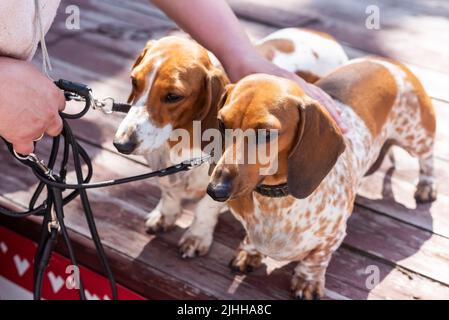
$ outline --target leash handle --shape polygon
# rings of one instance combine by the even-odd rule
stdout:
[[[59,87],[63,91],[76,94],[81,97],[87,98],[91,95],[92,91],[87,85],[62,79],[57,80],[59,81],[55,81],[55,85]]]
[[[60,112],[61,117],[69,119],[76,119],[80,118],[86,114],[92,105],[95,100],[92,95],[92,91],[87,85],[83,84],[62,79],[58,79],[60,80],[54,82],[56,86],[60,88],[64,93],[66,101],[72,101],[70,100],[81,101],[85,101],[85,105],[83,109],[79,112],[74,114],[69,114],[64,112]]]

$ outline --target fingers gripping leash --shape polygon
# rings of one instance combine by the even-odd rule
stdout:
[[[60,233],[65,244],[71,262],[74,266],[78,265],[73,247],[64,222],[64,206],[79,196],[82,204],[89,229],[104,271],[109,280],[113,299],[117,299],[117,287],[103,247],[99,236],[86,190],[96,188],[112,186],[145,179],[165,176],[192,169],[209,161],[211,156],[206,156],[189,160],[160,170],[130,177],[113,180],[91,183],[93,172],[92,163],[86,151],[77,141],[66,119],[78,119],[85,115],[89,109],[100,110],[105,114],[116,112],[127,113],[132,106],[127,104],[117,103],[110,96],[100,101],[93,97],[91,89],[85,85],[64,80],[59,80],[54,83],[64,92],[67,101],[73,100],[86,102],[84,108],[76,114],[60,113],[63,123],[63,129],[60,135],[53,138],[51,151],[47,163],[42,160],[34,153],[24,156],[16,153],[11,144],[4,140],[9,150],[17,160],[31,169],[39,182],[29,204],[28,210],[23,212],[12,212],[0,207],[0,213],[12,217],[24,217],[32,215],[43,216],[40,238],[35,256],[34,267],[34,299],[41,300],[41,290],[45,271]],[[70,161],[72,163],[76,176],[76,183],[66,183],[67,168]],[[83,285],[80,278],[79,289],[79,296],[82,301],[86,299]],[[45,189],[46,193],[45,199],[41,205],[35,205]],[[54,169],[57,162],[61,163],[58,170]],[[87,171],[83,172],[82,165],[87,166]],[[63,196],[64,191],[71,191]]]

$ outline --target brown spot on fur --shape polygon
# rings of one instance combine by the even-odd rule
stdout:
[[[295,73],[300,77],[306,81],[310,83],[314,83],[320,79],[320,77],[312,73],[305,71],[296,71]]]
[[[335,223],[333,227],[331,232],[332,234],[332,235],[336,234],[339,229],[341,224],[343,221],[343,216],[340,216]]]
[[[293,230],[293,226],[290,220],[287,220],[286,224],[285,224],[283,229],[285,233],[289,233]]]
[[[280,39],[271,39],[266,41],[262,43],[257,46],[257,49],[267,60],[272,61],[274,57],[276,51],[278,51],[284,53],[291,53],[293,52],[295,48],[294,44],[291,40],[279,38]]]
[[[307,210],[305,214],[306,219],[310,219],[311,215],[311,211],[309,210]]]
[[[326,202],[325,201],[321,201],[318,206],[317,205],[316,212],[317,214],[321,213],[324,209],[326,205]],[[321,220],[323,217],[320,218],[320,219]]]
[[[254,204],[253,199],[251,195],[247,195],[249,196],[242,197],[234,200],[229,200],[227,203],[230,208],[236,213],[240,215],[241,217],[247,221],[252,221],[254,216],[253,214],[254,210]]]
[[[344,65],[316,83],[320,87],[332,96],[347,105],[351,106],[358,115],[365,123],[373,136],[377,136],[380,132],[387,119],[388,115],[394,104],[398,91],[396,81],[394,77],[387,68],[374,62],[366,61]]]

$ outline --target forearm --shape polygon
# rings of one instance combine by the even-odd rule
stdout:
[[[225,0],[153,0],[151,1],[160,8],[184,30],[188,33],[198,42],[209,50],[213,52],[225,67],[231,65],[233,60],[256,52],[238,20]]]

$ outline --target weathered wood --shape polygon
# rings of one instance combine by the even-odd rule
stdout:
[[[356,202],[362,206],[372,209],[381,213],[440,235],[449,237],[449,198],[448,188],[445,182],[448,178],[448,163],[445,161],[435,160],[437,181],[438,185],[438,200],[430,204],[423,204],[417,205],[413,197],[418,179],[418,167],[417,160],[412,158],[402,150],[395,149],[396,161],[395,170],[389,161],[385,160],[384,164],[378,172],[369,177],[365,178],[359,190]]]
[[[390,180],[390,164],[387,159],[379,171],[363,181],[355,210],[348,227],[348,236],[333,258],[327,274],[327,298],[373,299],[388,298],[408,299],[449,297],[449,279],[445,272],[449,257],[446,250],[449,246],[449,187],[443,183],[448,179],[449,151],[447,147],[449,131],[443,124],[449,122],[449,103],[434,100],[437,109],[438,125],[436,152],[437,176],[441,186],[438,201],[431,205],[416,207],[413,196],[418,170],[416,161],[402,152],[396,152],[396,170]],[[89,191],[99,230],[118,281],[151,299],[178,298],[289,299],[288,287],[293,264],[287,266],[268,260],[267,266],[247,276],[231,275],[226,265],[243,234],[241,226],[228,214],[220,219],[211,253],[206,257],[188,261],[180,260],[176,244],[193,215],[188,206],[173,232],[155,237],[145,234],[143,228],[144,215],[157,204],[159,194],[155,180]],[[76,0],[82,8],[82,29],[78,31],[65,30],[63,7],[47,39],[55,71],[53,76],[84,82],[90,85],[98,97],[110,95],[125,101],[130,87],[128,83],[129,66],[149,37],[159,37],[175,25],[143,0],[125,2],[116,0],[86,1]],[[242,22],[253,38],[257,39],[281,26],[301,25],[314,27],[329,32],[350,46],[345,46],[352,58],[371,52],[386,54],[410,63],[433,97],[449,101],[449,95],[445,89],[447,61],[442,61],[448,50],[437,51],[448,35],[436,34],[410,50],[409,46],[427,35],[428,29],[419,33],[407,23],[400,23],[393,19],[400,14],[394,7],[385,19],[385,28],[376,35],[372,44],[367,37],[372,31],[364,30],[363,12],[355,19],[366,2],[355,5],[353,0],[339,7],[322,0],[307,4],[303,1],[289,0],[274,5],[268,0],[231,1],[237,13],[251,20]],[[147,170],[141,158],[117,155],[110,141],[122,116],[104,117],[101,113],[92,111],[82,120],[72,122],[74,130],[83,141],[94,160],[95,180],[141,173]],[[0,186],[0,206],[26,206],[35,179],[11,158],[0,146],[0,171],[11,173],[5,175]],[[81,261],[96,271],[100,269],[78,201],[67,206],[67,223]],[[430,0],[424,5],[408,0],[401,0],[408,5],[406,12],[416,13],[421,10],[431,17],[442,17],[449,11],[449,5]],[[0,222],[21,233],[35,238],[38,231],[36,217],[23,223],[1,217]],[[381,283],[372,289],[366,286],[368,266],[378,266]],[[49,153],[48,140],[38,143],[41,154]],[[438,27],[447,23],[436,19]],[[388,2],[381,0],[381,6],[387,6]],[[426,26],[432,21],[425,19]],[[410,29],[416,34],[408,35]],[[62,245],[57,248],[64,252]]]
[[[112,250],[120,252],[125,259],[144,264],[158,277],[168,283],[171,276],[179,281],[188,283],[188,287],[196,288],[203,296],[219,298],[288,298],[288,283],[292,266],[274,272],[267,278],[263,269],[249,276],[240,284],[236,292],[229,292],[237,280],[229,273],[227,265],[238,242],[236,234],[243,235],[241,228],[233,219],[222,219],[217,230],[217,238],[208,257],[183,262],[177,253],[176,244],[183,229],[154,238],[145,234],[143,230],[143,217],[146,211],[154,207],[156,199],[150,195],[157,193],[149,182],[89,191],[99,230],[104,244]],[[351,287],[362,288],[367,276],[362,271],[369,265],[380,265],[386,277],[388,270],[395,273],[393,263],[369,259],[345,248],[342,253],[337,254],[328,272],[328,289],[350,298],[359,298],[368,297],[369,292],[368,288],[364,292],[354,291]],[[97,154],[94,161],[96,172],[95,180],[117,176],[117,171],[126,175],[144,171],[145,167],[108,152],[99,150],[94,151],[94,147],[87,146],[88,153]],[[22,169],[7,185],[0,186],[4,199],[13,199],[17,203],[25,204],[29,195],[28,188],[23,188],[34,179]],[[74,202],[67,207],[66,221],[73,233],[88,238],[88,231],[78,202]],[[414,279],[421,281],[420,290],[408,291],[404,287],[396,298],[404,298],[419,294],[424,297],[429,287],[437,285],[411,272]],[[0,160],[0,170],[4,172],[17,166],[5,152],[0,152],[5,157]],[[126,279],[122,272],[129,274],[124,267],[115,266],[116,270],[125,285],[134,287],[133,283],[141,278]],[[391,296],[391,291],[377,288],[377,298]],[[190,218],[187,214],[178,223],[185,228]],[[392,287],[397,286],[405,280],[394,276]],[[375,235],[386,227],[382,226],[368,230]],[[427,260],[430,266],[441,264],[431,262],[437,257],[430,255]],[[144,290],[155,291],[151,286],[159,284],[150,281]],[[47,142],[42,142],[41,149],[48,149]],[[447,290],[438,285],[435,292]],[[382,258],[384,253],[380,251],[375,254]],[[180,292],[172,293],[177,297],[183,296]],[[350,270],[339,270],[343,265]],[[87,241],[81,241],[80,245],[87,245]],[[349,280],[352,286],[344,286]],[[334,271],[338,276],[333,277]]]

